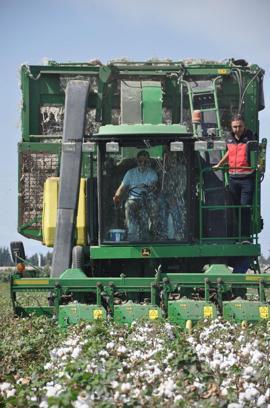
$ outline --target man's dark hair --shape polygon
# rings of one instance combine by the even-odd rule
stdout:
[[[231,122],[236,121],[240,121],[245,122],[244,117],[240,114],[234,114],[231,119]]]
[[[142,150],[137,153],[137,158],[142,157],[142,156],[145,157],[149,158],[150,157],[148,152],[146,150]]]

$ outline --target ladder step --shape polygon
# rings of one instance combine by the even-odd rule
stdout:
[[[215,89],[212,87],[210,88],[192,88],[191,91],[192,94],[213,94],[215,93]]]

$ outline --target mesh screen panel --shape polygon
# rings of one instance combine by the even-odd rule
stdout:
[[[19,177],[20,188],[19,201],[20,217],[19,221],[20,225],[25,224],[29,224],[32,228],[37,229],[41,228],[41,222],[43,202],[43,190],[45,181],[49,177],[58,176],[58,155],[54,153],[42,152],[22,152],[20,155],[21,167]]]

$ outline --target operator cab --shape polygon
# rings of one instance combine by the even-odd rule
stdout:
[[[177,142],[176,144],[167,140],[152,141],[133,138],[134,140],[114,142],[99,142],[98,147],[98,206],[100,243],[107,244],[144,243],[187,242],[190,229],[190,213],[192,198],[194,194],[194,184],[190,178],[192,163],[192,154],[193,150],[190,143]],[[114,202],[113,198],[119,186],[123,186],[123,192],[118,203]]]

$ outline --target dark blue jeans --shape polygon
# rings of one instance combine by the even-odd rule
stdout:
[[[255,185],[255,177],[253,175],[241,178],[237,178],[229,177],[229,189],[232,196],[234,206],[235,205],[252,205],[253,196]],[[251,208],[241,208],[241,237],[244,238],[250,237],[251,231]],[[237,219],[239,219],[239,209],[236,209]]]

